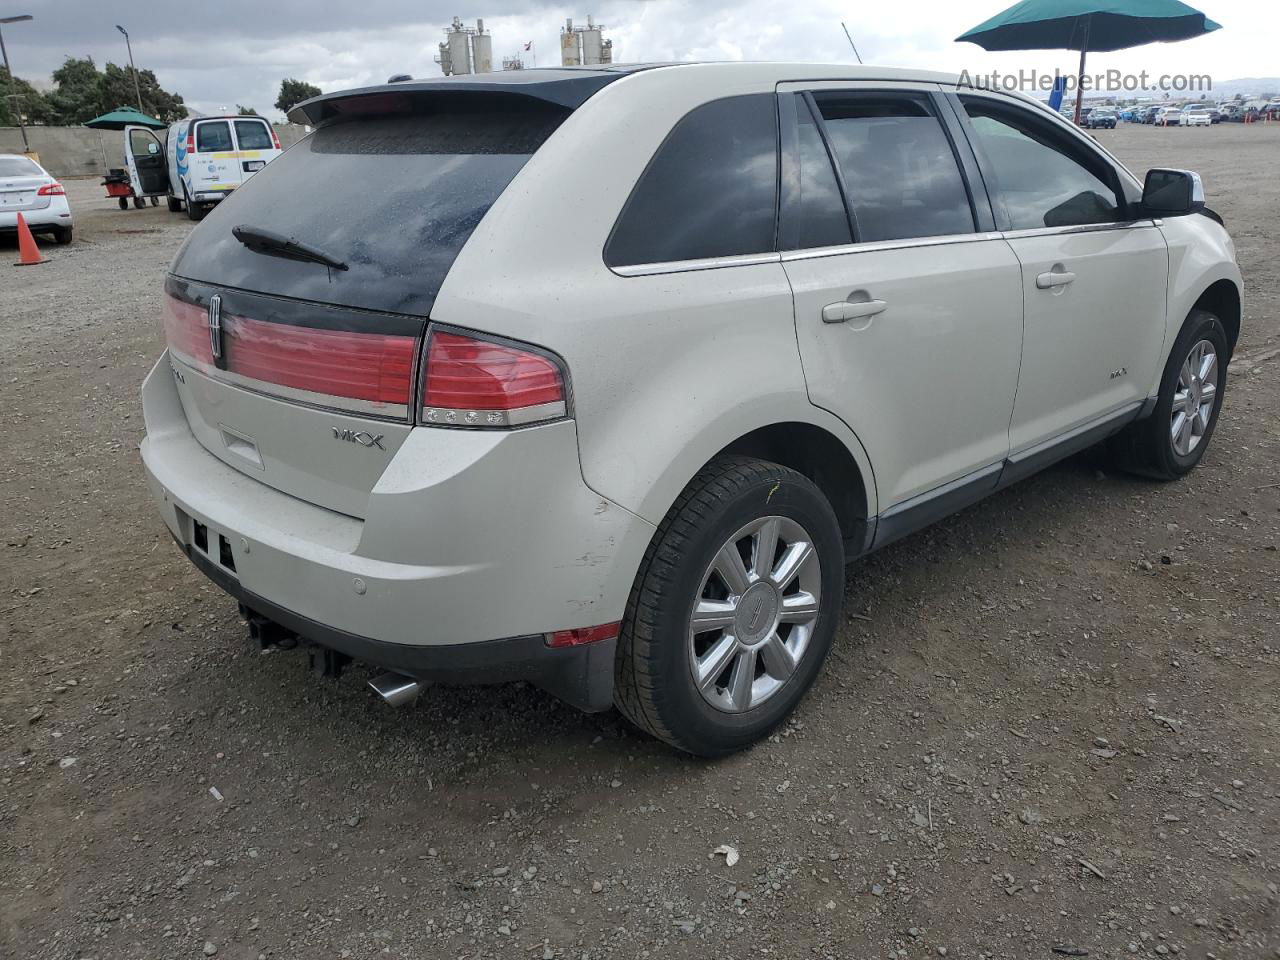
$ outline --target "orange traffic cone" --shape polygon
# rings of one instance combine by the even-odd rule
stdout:
[[[17,230],[20,259],[15,265],[33,265],[48,262],[46,258],[42,257],[22,214],[17,213]]]

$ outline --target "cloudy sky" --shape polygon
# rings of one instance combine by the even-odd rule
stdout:
[[[904,0],[864,3],[823,0],[594,0],[573,5],[539,0],[307,0],[202,0],[0,0],[0,17],[29,12],[36,20],[4,28],[13,71],[42,87],[65,56],[91,56],[100,66],[108,61],[127,64],[124,39],[113,26],[120,22],[130,31],[137,66],[154,69],[162,84],[202,112],[217,112],[241,102],[271,115],[281,77],[294,76],[330,90],[378,82],[399,71],[426,78],[440,74],[434,59],[444,26],[456,15],[470,21],[481,15],[492,35],[495,60],[515,53],[530,40],[539,65],[558,65],[558,33],[567,16],[583,23],[589,13],[608,28],[619,61],[737,59],[854,62],[839,22],[846,21],[865,62],[982,74],[1025,70],[1074,72],[1076,55],[1066,52],[989,54],[970,44],[955,44],[952,39],[1006,6],[1006,1]],[[1215,81],[1280,75],[1280,6],[1272,0],[1204,0],[1202,8],[1225,29],[1193,41],[1090,56],[1090,71],[1211,74]]]

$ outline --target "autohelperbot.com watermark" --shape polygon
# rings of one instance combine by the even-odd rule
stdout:
[[[1066,91],[1075,91],[1078,87],[1084,91],[1110,93],[1152,91],[1184,93],[1188,92],[1201,93],[1213,90],[1212,76],[1205,74],[1153,74],[1146,70],[1135,73],[1112,69],[1100,73],[1079,75],[1056,72],[1049,73],[1032,69],[1025,69],[1014,72],[992,71],[981,75],[962,70],[958,86],[997,91],[1051,92],[1059,81],[1064,81]]]

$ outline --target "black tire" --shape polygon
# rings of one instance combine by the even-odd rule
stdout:
[[[187,216],[190,221],[198,221],[203,218],[204,212],[200,205],[192,201],[184,184],[183,189],[183,193]]]
[[[150,205],[154,207],[154,206],[158,206],[159,200],[158,196],[150,196]]]
[[[844,589],[843,541],[838,521],[828,500],[810,480],[790,468],[752,458],[729,456],[713,459],[687,486],[663,520],[642,560],[628,603],[620,637],[615,668],[615,702],[623,714],[639,728],[680,749],[704,757],[723,756],[742,749],[770,734],[792,711],[813,682],[828,654],[839,618]],[[775,515],[799,523],[815,548],[819,563],[820,604],[803,655],[783,684],[757,706],[735,713],[716,708],[697,690],[690,663],[689,619],[702,588],[703,578],[720,548],[751,521]]]
[[[136,209],[144,209],[146,205],[146,199],[143,197],[134,197],[133,202]]]
[[[60,245],[66,245],[71,243],[73,239],[73,227],[59,227],[54,232],[54,238],[56,243]]]
[[[1208,311],[1198,309],[1192,311],[1178,336],[1167,360],[1156,405],[1150,416],[1129,426],[1109,442],[1109,452],[1118,466],[1130,472],[1160,480],[1175,480],[1189,473],[1202,459],[1212,437],[1225,395],[1230,347],[1226,332],[1219,319]],[[1203,340],[1212,344],[1218,358],[1216,388],[1207,425],[1197,444],[1185,455],[1175,449],[1171,430],[1175,399],[1181,369],[1191,350]]]
[[[172,213],[180,212],[182,208],[182,202],[171,194],[166,197],[167,210]]]
[[[127,210],[129,205],[128,198],[122,196],[118,198],[118,203],[119,209],[123,210]]]

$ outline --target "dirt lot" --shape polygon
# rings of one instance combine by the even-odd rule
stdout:
[[[45,247],[52,264],[16,270],[12,242],[0,248],[0,409],[7,410],[0,487],[0,956],[26,958],[606,957],[1017,957],[1165,955],[1234,958],[1280,957],[1280,357],[1260,359],[1280,346],[1280,126],[1121,130],[1099,132],[1139,174],[1154,163],[1199,169],[1233,232],[1248,285],[1244,331],[1219,429],[1206,461],[1188,482],[1162,486],[1112,474],[1096,454],[1078,457],[849,569],[847,619],[825,674],[785,732],[748,753],[716,764],[689,760],[633,732],[615,715],[581,716],[528,686],[430,690],[414,708],[394,712],[372,698],[357,667],[336,684],[309,675],[302,652],[253,652],[231,601],[182,561],[147,499],[136,447],[143,433],[137,387],[162,346],[157,318],[162,272],[191,224],[163,208],[119,212],[93,181],[70,184],[78,237],[70,248]],[[725,843],[742,855],[734,867],[712,852]]]

